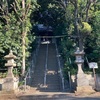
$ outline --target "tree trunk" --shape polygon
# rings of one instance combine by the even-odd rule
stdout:
[[[83,50],[83,39],[81,38],[83,38],[81,33],[79,32],[78,25],[79,21],[78,23],[79,20],[78,15],[78,2],[77,0],[74,4],[75,10],[74,14],[75,20],[75,30],[77,37],[78,41],[77,45],[79,46],[80,50]]]
[[[86,17],[85,21],[88,22],[88,13],[91,3],[90,1],[87,1],[86,10]]]
[[[25,18],[24,20],[25,14],[25,0],[22,0],[22,5],[23,13],[22,11],[23,15],[22,18],[23,16],[22,21],[22,54],[23,52],[22,59],[22,77],[25,73],[25,54],[26,56],[25,49],[26,48],[25,45],[26,44],[25,41],[26,34],[25,29]]]

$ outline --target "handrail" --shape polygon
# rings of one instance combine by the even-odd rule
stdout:
[[[57,58],[59,69],[59,71],[62,83],[62,89],[64,90],[65,89],[64,80],[63,74],[62,71],[61,65],[59,57],[58,48],[56,42],[55,43],[56,48]]]
[[[29,78],[29,83],[30,81],[30,77],[31,79],[30,72],[30,68],[29,68],[27,73],[24,79],[25,83],[24,81],[24,87],[25,85],[24,90],[26,91],[27,79],[28,78]],[[28,76],[28,75],[29,75],[30,76]]]
[[[47,68],[48,56],[48,44],[47,42],[46,54],[46,60],[45,67],[44,80],[44,86],[46,86],[46,78],[47,72]]]

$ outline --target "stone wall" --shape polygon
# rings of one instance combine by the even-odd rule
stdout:
[[[0,92],[2,89],[2,85],[4,81],[5,80],[1,78],[0,81]]]
[[[96,77],[96,90],[99,91],[100,91],[100,74],[97,74]]]
[[[89,81],[89,85],[93,87],[92,88],[98,91],[100,91],[100,74],[96,74],[96,82],[93,75],[94,74],[86,74],[86,76]],[[71,75],[71,84],[72,90],[75,90],[77,85],[76,76],[77,75]]]

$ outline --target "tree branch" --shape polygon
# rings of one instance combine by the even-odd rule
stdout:
[[[61,7],[65,8],[63,9],[66,10],[66,5],[63,0],[59,1],[55,1],[55,3],[59,3],[57,4],[61,6],[59,7]]]
[[[15,3],[18,9],[19,11],[20,9],[20,7],[17,0],[15,0]]]
[[[86,9],[86,17],[85,21],[88,22],[88,12],[90,8],[91,4],[93,1],[94,0],[87,0]]]
[[[75,6],[77,2],[77,0],[70,0],[71,3]]]
[[[29,3],[26,8],[25,15],[27,15],[29,11],[30,7],[30,3]]]
[[[12,3],[11,5],[13,8],[16,14],[18,15],[18,12],[16,8],[15,4],[14,2],[12,6]],[[18,16],[17,16],[20,21],[22,22],[22,19]]]

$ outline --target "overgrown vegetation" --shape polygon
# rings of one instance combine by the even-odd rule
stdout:
[[[32,52],[30,52],[32,48],[30,45],[35,45],[35,39],[32,33],[31,32],[31,28],[32,26],[30,20],[30,16],[32,11],[35,10],[35,7],[33,3],[36,1],[31,2],[33,1],[29,0],[25,1],[19,0],[10,0],[4,1],[6,0],[0,0],[1,4],[0,5],[0,69],[6,68],[4,67],[5,61],[4,56],[8,54],[11,49],[13,52],[17,57],[16,61],[17,65],[17,69],[19,74],[20,75],[25,73],[25,69],[29,66],[28,59],[29,61],[29,57],[31,53]],[[22,5],[22,3],[26,3]],[[26,64],[25,62],[26,60],[27,62]],[[25,6],[25,8],[22,7]],[[23,53],[24,51],[24,55]],[[23,65],[24,62],[24,66]]]

